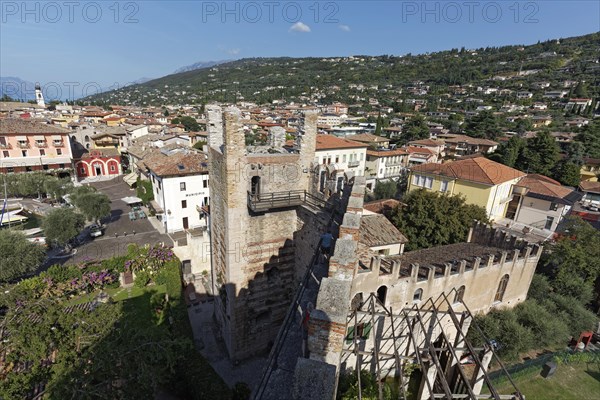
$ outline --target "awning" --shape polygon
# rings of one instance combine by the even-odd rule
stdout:
[[[16,139],[18,141],[27,141],[27,137],[25,136],[17,136]]]
[[[57,141],[61,141],[63,140],[61,135],[53,135],[52,138],[53,136],[53,140]]]
[[[45,137],[42,135],[37,135],[33,137],[35,138],[34,139],[37,141],[45,141]]]
[[[151,208],[157,213],[160,214],[164,213],[164,211],[160,206],[155,200],[151,200],[150,203]]]
[[[133,204],[142,203],[142,199],[139,198],[134,196],[129,196],[131,197],[125,197],[121,199],[123,201],[129,205]]]
[[[135,172],[131,172],[131,173],[124,176],[123,179],[129,186],[131,186],[137,182],[137,173]]]

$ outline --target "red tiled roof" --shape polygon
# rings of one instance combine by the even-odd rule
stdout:
[[[44,133],[69,134],[68,130],[55,127],[55,126],[35,121],[18,118],[9,118],[0,120],[0,134],[25,134]]]
[[[559,182],[543,175],[535,174],[529,174],[519,181],[518,186],[528,188],[530,193],[559,198],[564,198],[573,192],[573,190],[562,186]]]
[[[181,152],[168,155],[168,156],[161,153],[156,153],[149,156],[141,161],[144,165],[158,176],[164,177],[173,176],[208,173],[207,160],[204,153],[189,151],[191,152]]]
[[[316,141],[316,150],[331,150],[347,148],[368,148],[367,144],[355,142],[347,139],[341,138],[331,135],[322,134],[318,134]]]
[[[399,155],[405,155],[409,153],[404,149],[398,148],[399,149],[389,150],[367,150],[367,155],[369,155],[377,157],[389,157]]]
[[[482,157],[466,159],[443,164],[439,164],[435,163],[425,164],[412,168],[412,171],[437,175],[480,183],[488,185],[496,185],[527,175],[524,173],[515,169]]]

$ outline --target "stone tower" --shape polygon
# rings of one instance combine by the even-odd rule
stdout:
[[[230,357],[237,360],[268,350],[278,332],[296,288],[296,277],[304,272],[318,240],[320,227],[301,204],[310,183],[311,165],[315,157],[317,112],[307,112],[304,116],[304,132],[300,139],[301,149],[297,154],[272,149],[251,153],[246,147],[240,110],[231,106],[223,111],[220,106],[207,106],[209,143],[208,142],[211,201],[211,236],[213,281],[218,289],[215,305],[215,314]]]
[[[37,104],[42,107],[45,107],[45,103],[42,91],[39,83],[36,83],[35,88],[35,95]]]

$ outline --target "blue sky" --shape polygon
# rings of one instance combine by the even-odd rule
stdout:
[[[96,82],[103,86],[126,83],[142,77],[161,77],[180,67],[199,61],[268,56],[334,56],[420,53],[461,47],[472,48],[510,44],[528,44],[551,38],[575,36],[600,31],[600,1],[428,1],[281,1],[232,2],[210,1],[96,1],[76,1],[73,6],[66,6],[63,1],[51,2],[26,2],[26,10],[22,2],[1,0],[0,33],[0,76],[17,76],[28,81],[51,82]]]

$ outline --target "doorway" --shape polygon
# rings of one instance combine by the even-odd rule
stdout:
[[[260,177],[258,176],[253,176],[251,180],[251,195],[257,197],[260,195]]]
[[[184,217],[182,220],[183,223],[183,227],[184,229],[188,229],[189,228],[188,217]]]
[[[102,168],[100,164],[94,164],[95,174],[97,176],[103,175],[102,174]]]

